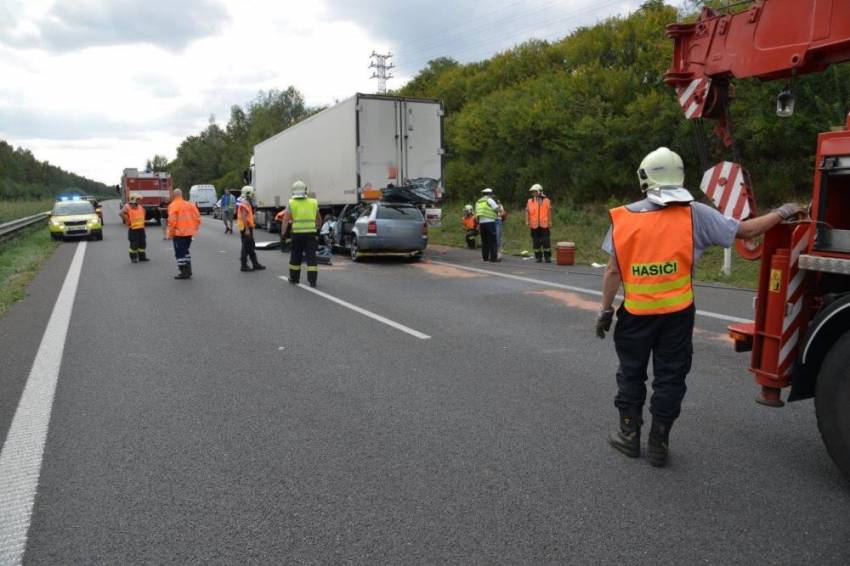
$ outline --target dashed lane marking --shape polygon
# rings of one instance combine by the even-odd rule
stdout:
[[[48,322],[18,406],[0,455],[0,564],[20,564],[23,558],[35,498],[57,381],[59,376],[66,338],[87,244],[82,241],[78,246]]]
[[[428,340],[432,337],[430,336],[377,314],[342,300],[329,294],[303,284],[298,284],[299,287],[314,294],[379,322],[422,340]],[[284,276],[278,276],[283,280],[288,282],[288,277]]]
[[[472,272],[490,275],[523,282],[565,290],[588,294],[596,296],[602,296],[601,291],[576,286],[566,285],[538,279],[476,268],[443,261],[431,260],[431,263],[448,266]],[[735,317],[703,310],[697,310],[696,314],[703,317],[729,322],[747,323],[752,321],[749,319]]]

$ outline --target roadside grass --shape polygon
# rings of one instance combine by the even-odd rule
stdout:
[[[44,262],[58,246],[58,242],[53,241],[44,225],[38,225],[24,230],[16,236],[0,241],[0,317],[4,314],[13,303],[25,297],[27,288]]]
[[[599,204],[573,208],[554,208],[551,238],[554,257],[556,242],[569,241],[576,243],[576,263],[588,265],[592,263],[607,263],[609,257],[600,248],[609,227],[608,205]],[[759,262],[745,261],[733,250],[733,260],[732,277],[722,275],[723,249],[714,247],[705,252],[697,267],[697,280],[747,288],[755,288],[758,276]],[[465,247],[465,235],[462,223],[463,203],[445,203],[443,207],[443,227],[429,229],[430,243],[458,247]],[[530,234],[525,225],[524,210],[511,210],[503,227],[502,248],[507,255],[519,255],[522,251],[533,252]],[[613,207],[619,203],[610,203]]]
[[[4,200],[0,199],[0,223],[3,223],[33,215],[41,212],[45,212],[51,210],[55,201],[52,199],[28,200]]]

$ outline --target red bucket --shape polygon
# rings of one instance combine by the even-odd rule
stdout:
[[[575,261],[575,244],[572,242],[559,242],[556,246],[556,261],[558,265],[574,265]]]

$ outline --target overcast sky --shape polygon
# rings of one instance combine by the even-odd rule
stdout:
[[[529,38],[557,39],[579,25],[588,25],[612,15],[628,13],[640,5],[641,0],[313,0],[0,0],[0,139],[31,149],[41,159],[109,184],[117,184],[123,167],[140,167],[157,152],[172,159],[181,140],[205,127],[211,113],[223,127],[231,105],[248,103],[260,89],[297,87],[310,105],[329,104],[358,92],[373,92],[377,84],[370,80],[369,55],[373,50],[392,51],[397,69],[389,87],[398,88],[432,58],[449,55],[463,62],[481,59]]]

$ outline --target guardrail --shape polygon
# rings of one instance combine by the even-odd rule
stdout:
[[[20,230],[27,227],[42,221],[48,218],[50,214],[49,212],[44,212],[38,214],[8,222],[0,225],[0,238],[3,238]]]

